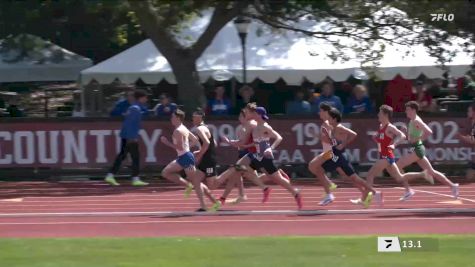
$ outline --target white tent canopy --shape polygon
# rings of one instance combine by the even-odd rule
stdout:
[[[15,38],[26,38],[28,42],[33,42],[40,48],[29,51],[26,56],[19,60],[14,60],[22,53],[17,49],[6,49],[4,40],[0,42],[0,83],[13,82],[59,81],[76,81],[81,71],[93,65],[92,60],[76,54],[33,35],[25,34]]]
[[[281,34],[273,34],[269,27],[258,22],[251,22],[247,41],[247,72],[248,82],[258,78],[267,83],[273,83],[281,78],[291,85],[297,85],[306,79],[312,82],[319,82],[328,77],[337,82],[346,80],[352,75],[356,77],[365,77],[366,73],[361,70],[361,60],[351,50],[348,55],[350,59],[345,62],[339,61],[335,62],[327,55],[336,49],[324,40],[306,37],[300,34],[288,31]],[[108,84],[117,79],[124,83],[130,84],[140,79],[149,84],[155,84],[164,79],[170,83],[176,83],[175,78],[167,61],[158,51],[150,40],[146,40],[109,59],[81,72],[81,84],[87,84],[93,80],[103,84]],[[375,73],[381,80],[391,80],[398,74],[407,79],[414,79],[423,74],[429,78],[442,78],[445,71],[438,66],[435,58],[431,57],[424,46],[407,47],[399,45],[385,44],[386,50]],[[242,78],[242,56],[241,44],[233,22],[229,22],[218,34],[197,62],[197,67],[201,81],[204,82],[210,78],[215,71],[230,71],[240,82]],[[469,70],[474,57],[459,51],[451,63],[447,65],[452,76],[458,77],[462,76]],[[187,36],[194,40],[203,32],[209,21],[210,15],[206,15],[195,20],[191,25],[181,36]],[[325,23],[303,21],[300,26],[315,30],[325,28]],[[182,43],[190,42],[188,38],[181,38]],[[348,42],[349,38],[341,37],[341,42]],[[458,51],[463,49],[454,45],[453,50]],[[408,50],[411,55],[405,55]]]

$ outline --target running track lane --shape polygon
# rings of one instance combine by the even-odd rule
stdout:
[[[373,206],[369,213],[363,214],[358,211],[360,207],[352,206],[347,200],[358,196],[358,192],[351,188],[341,188],[336,191],[337,201],[328,207],[320,207],[316,204],[322,195],[322,189],[312,182],[298,182],[304,197],[304,211],[299,214],[295,212],[295,204],[291,196],[281,188],[274,186],[270,201],[266,204],[260,204],[261,194],[260,190],[254,187],[246,188],[249,200],[236,206],[228,205],[224,207],[226,215],[215,214],[206,216],[196,216],[192,211],[197,207],[195,198],[184,199],[182,190],[177,187],[162,183],[143,188],[120,187],[116,188],[105,186],[102,182],[16,183],[8,183],[2,182],[0,188],[0,237],[87,237],[108,236],[139,237],[162,236],[254,236],[287,235],[405,234],[458,234],[475,233],[475,184],[463,185],[461,189],[461,201],[452,201],[448,188],[441,186],[416,186],[417,193],[411,201],[402,203],[397,200],[403,191],[399,188],[384,188],[385,203],[383,207]]]

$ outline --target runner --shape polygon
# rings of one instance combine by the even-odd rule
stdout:
[[[426,140],[432,133],[432,130],[427,126],[417,114],[419,110],[419,104],[415,101],[410,101],[405,104],[407,118],[410,118],[407,131],[407,137],[413,148],[413,152],[402,157],[397,163],[398,168],[402,170],[413,163],[417,163],[423,170],[427,170],[428,174],[440,182],[450,187],[453,196],[456,200],[459,195],[459,185],[452,182],[442,173],[435,170],[428,159],[425,155],[425,148],[422,141]]]
[[[138,139],[139,139],[139,132],[141,128],[142,114],[143,109],[146,109],[145,104],[147,101],[147,93],[142,90],[137,90],[132,94],[136,102],[129,107],[124,115],[124,119],[120,133],[121,141],[121,149],[115,160],[113,165],[106,177],[105,181],[110,184],[116,186],[120,185],[114,177],[118,172],[122,163],[128,154],[130,154],[132,159],[132,186],[143,186],[148,185],[148,183],[141,181],[139,177],[140,165],[140,159]]]
[[[198,164],[197,167],[197,183],[193,186],[201,185],[203,191],[208,197],[214,203],[210,211],[217,211],[221,205],[220,201],[217,201],[211,194],[207,186],[201,183],[204,180],[209,180],[216,179],[217,175],[217,171],[216,166],[217,165],[215,148],[216,146],[214,138],[209,129],[204,122],[205,113],[199,108],[193,113],[193,122],[194,126],[192,131],[197,137],[199,141],[200,146],[199,150],[194,152],[195,159]],[[198,195],[199,198],[203,198],[202,196]]]
[[[237,128],[236,131],[237,140],[230,140],[225,136],[222,138],[224,142],[236,147],[238,150],[238,157],[239,159],[245,156],[248,152],[249,145],[240,146],[238,145],[239,141],[244,139],[247,128],[246,126],[249,122],[246,118],[245,111],[243,108],[240,112],[238,119],[240,123]],[[222,195],[221,199],[228,203],[237,204],[248,199],[244,192],[244,188],[243,179],[242,175],[240,175],[233,187],[229,186]],[[239,192],[237,193],[239,194],[237,198],[226,201],[227,196],[230,192],[234,186],[238,188]]]
[[[471,130],[470,134],[466,135],[464,135],[460,133],[458,135],[460,140],[464,143],[473,146],[475,145],[475,102],[469,106],[468,110],[467,115],[471,122]],[[470,167],[467,171],[466,176],[467,181],[475,180],[475,159],[472,158],[472,160],[470,163]]]
[[[275,165],[273,161],[274,160],[273,151],[281,142],[283,138],[265,121],[269,119],[266,109],[262,107],[258,107],[254,105],[247,105],[249,119],[255,120],[257,124],[252,130],[251,132],[256,150],[256,153],[248,153],[248,155],[251,159],[250,167],[254,170],[258,170],[263,169],[266,174],[270,176],[273,181],[289,191],[294,197],[297,203],[298,209],[302,209],[303,204],[301,195],[298,189],[292,187],[288,179],[284,178],[281,173]],[[255,172],[248,172],[247,174],[251,175],[257,178]],[[271,146],[270,139],[275,139]]]
[[[325,171],[328,172],[338,171],[340,175],[349,177],[356,187],[361,191],[362,195],[361,199],[365,199],[361,203],[366,208],[368,208],[372,200],[374,194],[378,194],[377,198],[380,199],[379,192],[377,192],[364,180],[357,175],[350,163],[346,158],[344,154],[344,151],[348,144],[354,141],[358,134],[341,124],[341,114],[336,108],[330,108],[332,109],[328,112],[329,118],[328,122],[332,128],[330,139],[333,145],[332,147],[331,158],[325,161],[322,166],[315,166],[315,173],[320,180],[322,175],[323,177]],[[326,205],[332,202],[322,203],[320,204]]]
[[[256,151],[252,136],[252,129],[257,126],[257,122],[251,119],[247,119],[246,113],[247,107],[241,110],[239,118],[240,124],[237,129],[238,140],[230,140],[226,137],[223,137],[223,141],[237,148],[238,150],[238,156],[240,160],[239,164],[236,165],[237,169],[244,171],[241,174],[249,179],[259,186],[264,183],[265,180],[271,180],[271,178],[265,173],[258,175],[256,171],[246,167],[250,166],[251,160],[251,156],[248,155],[248,153],[254,154]],[[222,195],[221,199],[226,199],[233,187],[227,187]],[[290,181],[290,177],[283,170],[279,168],[279,171],[284,178]],[[234,200],[230,200],[231,203],[241,202],[241,197],[239,197]],[[248,172],[252,172],[254,174],[249,174]],[[270,190],[265,192],[270,193]],[[259,179],[254,178],[257,176]]]
[[[200,207],[197,211],[202,212],[207,210],[203,197],[203,189],[199,180],[199,178],[196,172],[195,161],[195,157],[190,151],[190,143],[198,143],[197,137],[190,132],[183,124],[183,121],[185,117],[185,113],[179,109],[176,109],[171,116],[171,121],[175,129],[172,136],[173,144],[163,135],[160,140],[163,144],[176,150],[177,152],[178,158],[170,163],[163,169],[162,174],[163,177],[178,184],[185,186],[185,196],[189,196],[194,187],[200,203]],[[184,169],[186,176],[193,182],[191,183],[182,178],[179,173]]]
[[[332,193],[337,187],[336,183],[331,182],[327,175],[325,173],[322,175],[317,175],[317,170],[318,166],[322,166],[325,161],[331,158],[332,152],[332,146],[330,138],[332,130],[332,128],[328,121],[329,116],[328,113],[332,107],[328,103],[324,102],[319,105],[320,110],[319,114],[320,118],[323,122],[321,126],[320,140],[321,140],[323,151],[319,155],[312,159],[308,166],[309,171],[316,176],[322,185],[324,189],[326,194],[323,200],[318,204],[323,205],[327,205],[334,201],[335,197]],[[314,134],[317,138],[318,133]]]
[[[429,182],[433,183],[432,177],[428,175],[427,171],[402,174],[401,173],[396,164],[396,159],[394,153],[395,147],[406,139],[406,136],[390,122],[393,114],[393,108],[387,105],[383,105],[379,108],[378,119],[380,123],[378,132],[373,138],[378,145],[378,150],[380,154],[380,159],[376,161],[369,171],[367,177],[367,181],[369,185],[373,186],[375,176],[380,175],[385,170],[397,181],[403,184],[406,191],[401,200],[408,200],[414,193],[414,191],[410,189],[408,182],[409,179],[423,178],[428,179]],[[361,200],[351,201],[356,204]],[[377,200],[382,203],[382,200]]]

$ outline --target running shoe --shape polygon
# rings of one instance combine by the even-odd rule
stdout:
[[[298,207],[298,210],[301,210],[303,208],[303,204],[302,197],[300,192],[299,192],[295,195],[295,199]]]
[[[357,198],[359,199],[350,199],[350,202],[353,204],[358,205],[362,205],[363,203],[361,199],[362,198]]]
[[[414,192],[411,188],[410,190],[405,192],[405,194],[398,200],[401,201],[406,201],[410,199],[415,194],[415,190]]]
[[[189,197],[193,190],[193,185],[190,183],[188,183],[185,190],[184,194],[185,198],[188,198]]]
[[[224,197],[220,197],[219,200],[221,203],[221,205],[224,205],[226,202],[226,198]]]
[[[331,192],[335,191],[338,187],[337,184],[336,184],[332,182],[332,184],[331,182],[329,188]]]
[[[226,199],[226,203],[229,203],[234,205],[238,204],[247,200],[247,196],[245,195],[243,196],[239,196],[236,198],[231,199],[227,200]]]
[[[369,192],[367,196],[363,202],[364,208],[367,209],[370,205],[372,201],[373,197],[373,193],[371,192]]]
[[[320,207],[321,206],[325,206],[328,205],[334,201],[335,197],[330,193],[331,194],[327,194],[323,200],[319,202]]]
[[[425,180],[427,180],[430,184],[434,184],[434,179],[432,175],[431,176],[427,170],[424,170],[423,172],[424,176],[423,176]]]
[[[272,189],[270,187],[266,187],[263,191],[263,196],[262,203],[266,203],[268,201],[270,194],[270,193]]]
[[[134,177],[132,181],[132,185],[135,186],[146,186],[150,184],[141,180],[139,179],[141,178],[135,177]]]
[[[457,183],[455,184],[453,184],[455,185],[451,187],[452,194],[455,199],[458,199],[459,195],[459,184]]]
[[[212,206],[209,211],[214,212],[218,211],[221,207],[221,203],[220,201],[216,201]]]
[[[109,183],[109,184],[114,186],[118,186],[120,185],[115,179],[113,174],[108,174],[104,180],[105,182]]]
[[[201,208],[200,208],[195,211],[196,212],[205,212],[208,210]]]
[[[380,206],[382,206],[384,202],[383,195],[382,191],[376,191],[374,198],[375,198],[375,202]]]

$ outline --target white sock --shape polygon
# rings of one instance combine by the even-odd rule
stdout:
[[[134,181],[140,181],[140,177],[136,176],[134,177],[132,177],[132,181],[136,182]]]
[[[114,177],[114,174],[110,173],[108,173],[106,177]]]

